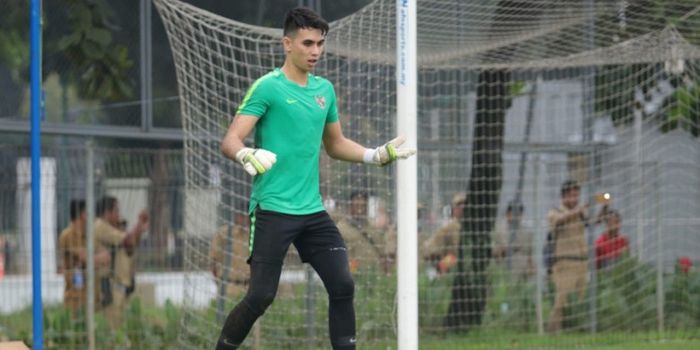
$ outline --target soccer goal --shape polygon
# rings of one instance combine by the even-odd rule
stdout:
[[[418,294],[420,347],[428,349],[497,348],[561,348],[674,340],[691,343],[700,329],[700,272],[700,234],[700,5],[697,1],[427,0],[417,2],[418,127],[417,218]],[[185,138],[186,188],[186,263],[190,274],[180,340],[183,348],[212,347],[227,312],[241,298],[244,278],[234,273],[245,266],[247,239],[236,236],[236,228],[246,228],[245,212],[251,177],[220,154],[220,142],[243,96],[256,79],[284,62],[280,29],[253,26],[230,20],[177,0],[154,0],[168,34],[177,71]],[[355,299],[359,348],[395,348],[398,343],[396,254],[397,196],[394,167],[376,168],[333,161],[326,157],[321,159],[321,190],[325,204],[347,241],[356,284]],[[396,0],[376,0],[352,15],[331,23],[324,57],[314,73],[335,83],[343,130],[351,139],[373,147],[397,134]],[[320,280],[300,262],[293,248],[286,261],[277,298],[245,342],[252,349],[327,348],[327,299]],[[573,187],[579,192],[574,207],[588,202],[580,227],[554,234],[552,214],[572,209],[562,205],[562,199]],[[221,237],[215,250],[211,243],[217,235]],[[607,202],[608,213],[597,215]],[[554,262],[546,255],[553,249]]]

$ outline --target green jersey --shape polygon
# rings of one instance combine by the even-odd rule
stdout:
[[[338,121],[335,92],[331,83],[327,79],[309,74],[306,86],[303,87],[287,79],[282,71],[278,68],[257,80],[248,91],[237,112],[238,114],[254,116],[259,118],[255,128],[255,146],[276,153],[277,161],[270,170],[254,178],[249,210],[253,211],[256,205],[265,210],[270,210],[287,214],[299,215],[315,213],[324,210],[319,185],[319,157],[325,124]]]

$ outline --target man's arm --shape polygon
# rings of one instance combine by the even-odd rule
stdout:
[[[380,165],[386,165],[398,159],[404,159],[409,157],[416,153],[416,149],[404,148],[400,149],[398,148],[404,141],[403,137],[399,137],[390,141],[383,145],[374,149],[369,149],[362,146],[351,140],[344,137],[339,121],[326,124],[323,135],[323,140],[324,146],[328,155],[335,159],[356,162],[361,162]]]
[[[347,138],[343,134],[341,129],[340,122],[334,122],[326,124],[323,135],[323,141],[326,152],[333,159],[355,162],[363,162],[363,158],[366,148]]]
[[[240,114],[235,116],[221,144],[221,151],[228,159],[236,160],[236,155],[241,149],[245,148],[244,141],[252,131],[256,124],[259,118],[254,116]]]
[[[148,226],[149,218],[147,209],[143,209],[139,215],[138,222],[126,236],[123,242],[123,245],[128,255],[133,254],[134,249],[140,240],[141,234],[147,230]]]
[[[583,204],[578,206],[572,210],[565,212],[558,210],[554,210],[550,211],[549,216],[549,221],[551,226],[550,230],[555,230],[559,226],[567,223],[577,218],[580,218],[584,216],[588,206],[587,204]]]
[[[249,115],[238,114],[234,119],[230,126],[222,142],[221,149],[223,153],[227,158],[238,161],[251,176],[262,174],[269,170],[276,161],[276,155],[268,150],[260,149],[246,148],[243,142],[253,129],[259,118]]]

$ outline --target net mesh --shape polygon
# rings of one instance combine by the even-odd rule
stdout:
[[[689,265],[698,260],[700,196],[700,90],[698,70],[700,63],[700,4],[696,1],[418,1],[418,96],[419,290],[421,348],[461,348],[464,342],[489,348],[545,348],[674,339],[693,340],[700,324],[699,275]],[[191,283],[185,291],[187,302],[180,342],[184,348],[212,347],[227,312],[242,296],[246,254],[235,253],[247,244],[245,211],[251,178],[220,155],[220,141],[239,102],[254,81],[284,61],[280,31],[232,21],[176,0],[154,1],[165,24],[175,59],[184,120],[186,172],[186,264],[196,270],[219,269],[207,283]],[[350,249],[350,263],[355,276],[358,338],[365,348],[396,346],[395,221],[394,170],[337,162],[321,157],[321,189],[326,207],[335,219]],[[344,134],[366,146],[375,146],[395,135],[395,1],[377,0],[350,16],[331,23],[325,55],[314,73],[334,82]],[[292,248],[287,258],[277,299],[246,340],[251,348],[327,347],[326,300],[320,280],[301,263]],[[561,203],[560,186],[569,178],[580,184],[580,203],[588,202],[589,225],[558,236],[554,255],[560,257],[549,272],[545,256],[552,217]],[[625,241],[603,244],[604,233],[615,226],[608,216],[598,223],[597,193],[609,193]],[[523,207],[519,221],[506,218],[509,205],[513,214]],[[222,237],[213,249],[214,236]]]

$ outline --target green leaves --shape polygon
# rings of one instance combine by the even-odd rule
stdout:
[[[113,38],[108,20],[111,13],[107,4],[100,1],[72,1],[71,9],[67,14],[72,30],[69,34],[60,38],[55,47],[57,51],[62,51],[72,71],[70,80],[78,84],[81,97],[92,99],[116,100],[129,97],[133,94],[132,83],[127,77],[133,63],[128,57],[127,47],[123,45],[113,45]]]
[[[667,100],[668,110],[666,114],[666,119],[662,121],[661,131],[666,132],[679,128],[686,130],[696,137],[700,134],[700,85],[698,83],[688,86],[679,86]]]

